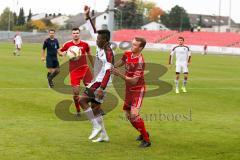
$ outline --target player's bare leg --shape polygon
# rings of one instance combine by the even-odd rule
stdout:
[[[102,128],[99,138],[98,138],[94,140],[91,141],[93,142],[108,142],[109,140],[109,136],[107,134],[104,123],[103,118],[104,113],[102,109],[101,108],[101,104],[93,103],[91,105],[93,111],[96,118],[96,119],[101,126]]]
[[[185,94],[187,92],[186,88],[188,77],[188,73],[184,73],[184,78],[183,83],[182,90]]]
[[[81,95],[79,102],[81,107],[84,111],[84,112],[88,118],[91,122],[93,126],[92,132],[90,136],[89,135],[89,139],[92,139],[98,135],[98,134],[102,129],[101,125],[98,123],[96,119],[92,110],[92,109],[88,103],[91,101],[91,97],[90,99],[87,95],[83,95],[82,97]]]
[[[19,56],[20,56],[20,53],[21,49],[19,48],[18,47],[16,55]]]
[[[175,91],[178,95],[179,91],[179,81],[180,73],[176,72],[176,76],[175,83],[176,89]]]
[[[21,47],[20,49],[17,45],[16,48],[17,49],[13,52],[14,56],[20,56]]]
[[[76,110],[77,114],[77,116],[80,116],[80,108],[79,99],[80,99],[79,95],[80,91],[79,86],[72,86],[73,96],[73,98]]]
[[[17,48],[16,48],[13,53],[14,56],[16,56],[17,52]]]

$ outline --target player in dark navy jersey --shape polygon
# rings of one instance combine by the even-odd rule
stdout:
[[[59,47],[59,43],[57,39],[55,37],[55,31],[54,29],[50,29],[49,32],[49,38],[46,39],[43,44],[42,51],[42,61],[46,61],[46,66],[48,70],[47,77],[49,86],[51,89],[54,85],[53,82],[53,78],[58,74],[60,70],[59,69],[59,64],[57,56]],[[47,54],[46,56],[45,51],[47,48]]]

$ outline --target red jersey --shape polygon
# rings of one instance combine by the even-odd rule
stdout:
[[[78,46],[81,50],[82,54],[78,60],[70,60],[69,63],[69,70],[71,74],[74,70],[74,72],[81,71],[87,67],[88,67],[86,56],[87,58],[87,54],[91,53],[90,52],[90,48],[88,44],[88,43],[81,41],[77,44],[73,44],[75,43],[73,41],[69,41],[65,43],[60,50],[62,52],[66,51],[72,46]]]
[[[122,59],[125,65],[125,71],[126,69],[125,75],[129,77],[139,77],[139,79],[136,85],[132,85],[128,83],[126,83],[126,87],[128,88],[135,89],[140,89],[144,86],[145,86],[144,76],[144,72],[145,66],[143,55],[141,54],[135,57],[133,57],[133,53],[130,51],[126,51],[123,56]]]

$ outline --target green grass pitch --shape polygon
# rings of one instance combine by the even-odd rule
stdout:
[[[0,155],[0,160],[41,160],[45,159],[50,160],[77,160],[81,159],[92,160],[188,160],[192,159],[201,160],[240,160],[240,96],[240,57],[236,56],[211,55],[203,56],[199,54],[193,54],[192,63],[190,70],[190,76],[187,88],[189,93],[176,95],[173,90],[166,94],[157,97],[145,98],[142,109],[142,115],[149,115],[157,113],[164,115],[179,115],[181,119],[167,119],[161,118],[146,121],[145,124],[151,135],[152,147],[145,149],[138,148],[139,143],[134,140],[138,134],[128,121],[123,119],[122,105],[123,101],[121,100],[116,108],[107,114],[105,121],[106,128],[110,137],[110,143],[92,143],[87,139],[92,129],[88,121],[64,121],[58,118],[55,114],[55,105],[63,99],[67,99],[71,100],[71,95],[62,94],[48,88],[46,78],[46,71],[45,64],[40,61],[41,49],[41,44],[24,44],[22,54],[19,58],[12,55],[13,45],[6,43],[0,43]],[[145,61],[164,65],[167,63],[168,53],[149,51],[144,52]],[[173,85],[174,75],[174,67],[160,78]],[[111,92],[115,94],[114,89],[110,88]],[[74,111],[73,105],[71,110]]]

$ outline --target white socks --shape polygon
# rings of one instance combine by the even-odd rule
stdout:
[[[179,80],[175,80],[176,89],[177,88],[179,87]]]
[[[107,136],[106,130],[104,125],[103,116],[101,115],[97,117],[96,118],[96,119],[98,123],[99,124],[100,124],[102,128],[101,132],[102,136]]]
[[[187,83],[187,79],[184,79],[183,82],[183,86],[186,87]]]
[[[93,127],[99,126],[99,125],[95,117],[91,108],[90,106],[88,109],[84,111],[88,118],[92,123]]]

